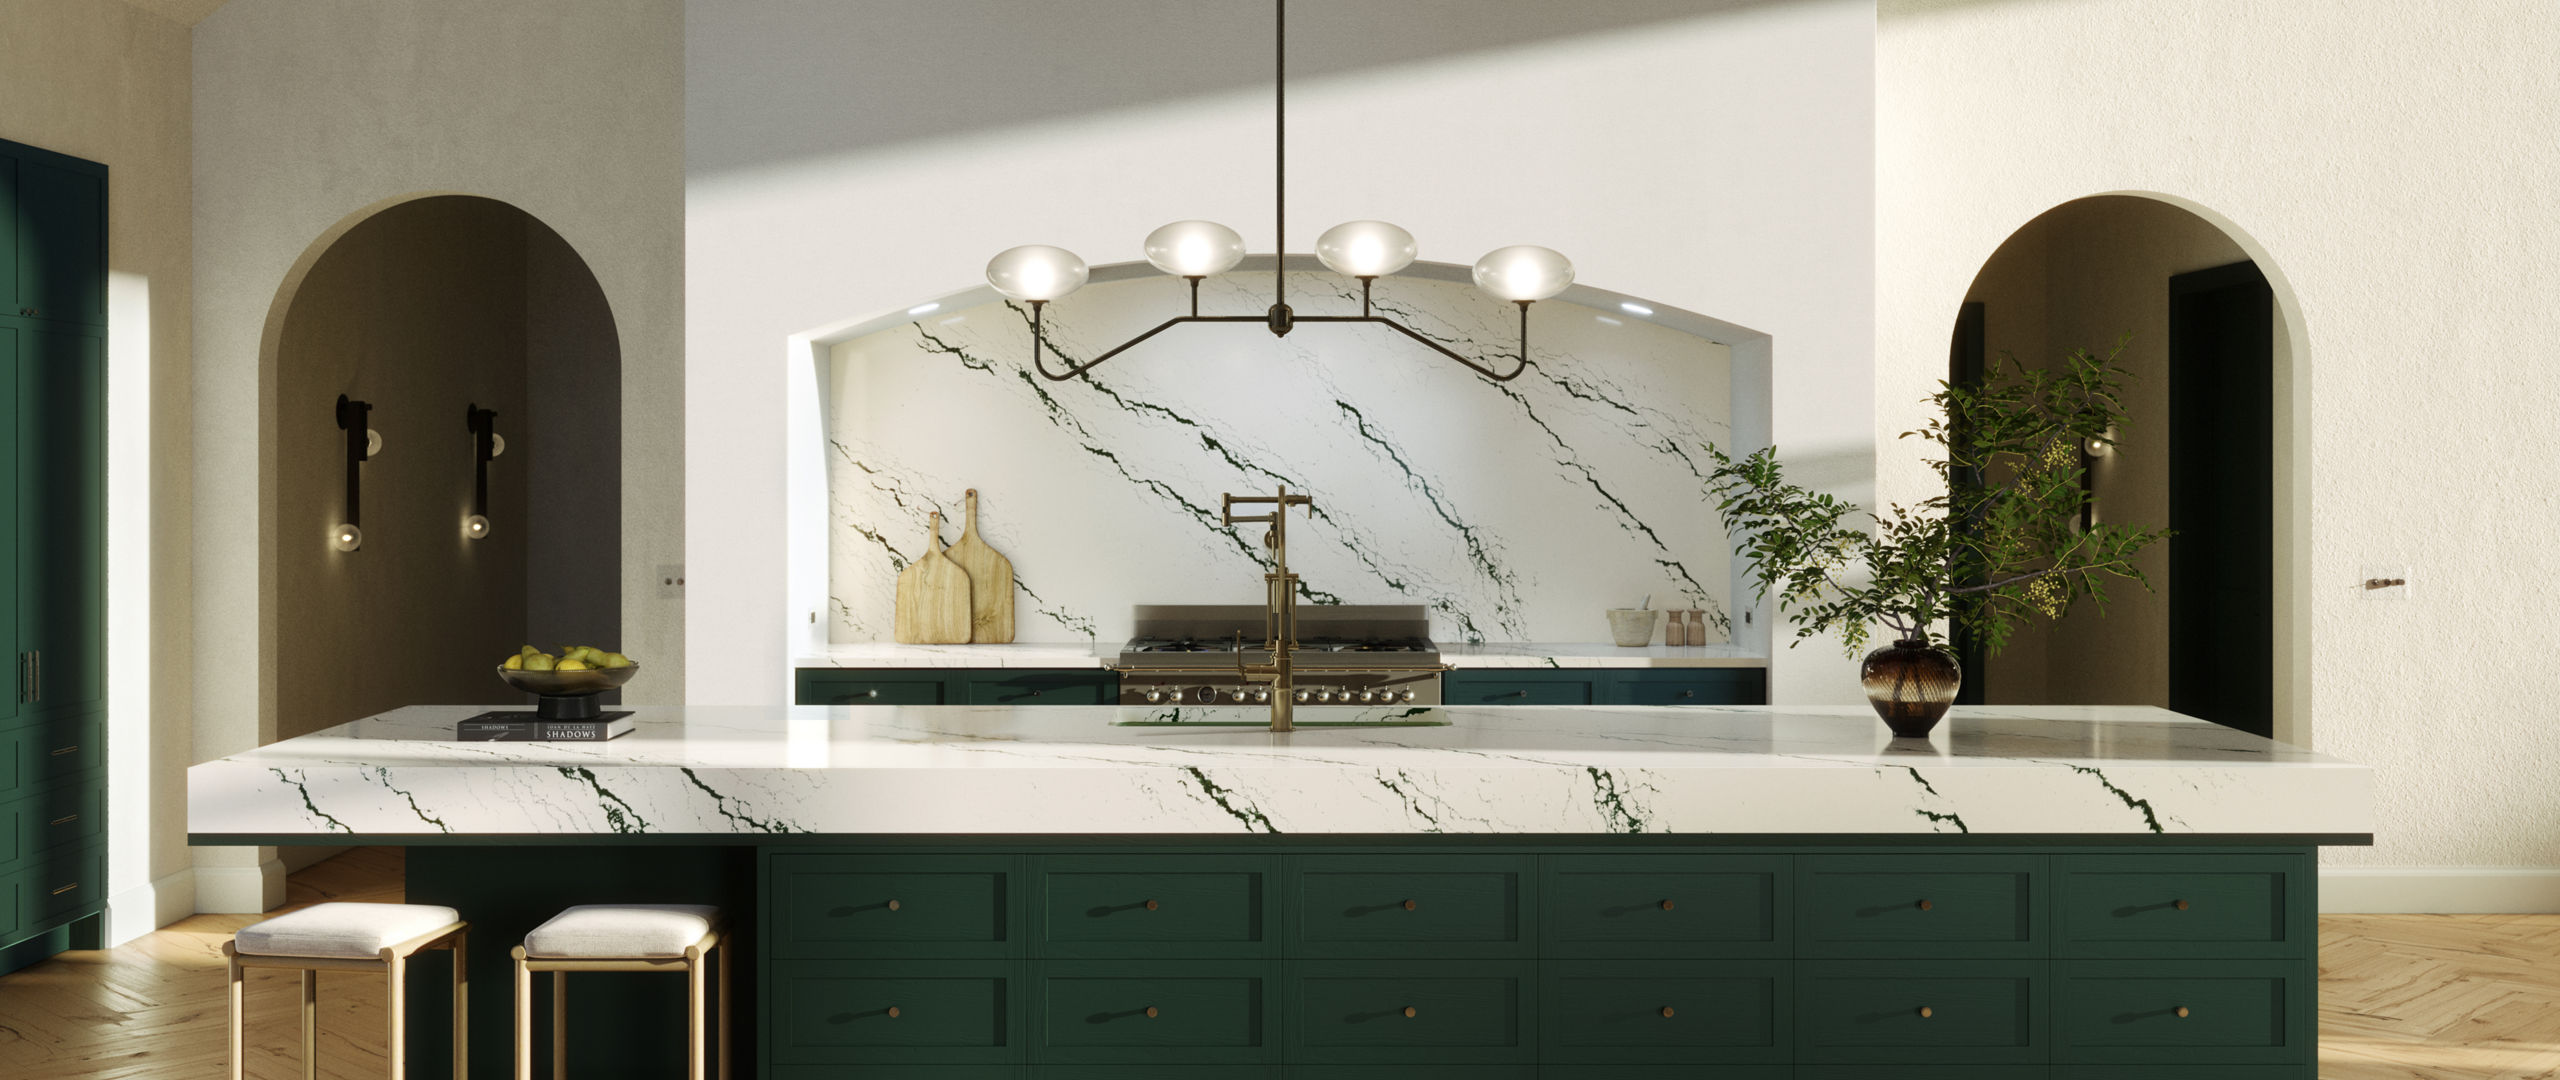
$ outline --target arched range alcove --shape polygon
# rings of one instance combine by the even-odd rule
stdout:
[[[553,229],[508,203],[461,194],[399,199],[355,216],[316,242],[278,296],[267,334],[271,452],[267,512],[273,591],[275,738],[288,738],[396,707],[421,703],[522,704],[490,670],[522,643],[592,642],[613,649],[620,638],[621,358],[618,337],[604,293],[583,259]],[[334,406],[339,395],[368,402],[381,449],[361,466],[361,548],[335,550],[330,532],[346,516],[348,455]],[[492,409],[504,450],[487,466],[487,535],[474,539],[464,529],[474,503],[476,444],[466,410]]]
[[[2007,362],[2042,369],[2078,348],[2104,356],[2122,340],[2127,421],[2109,452],[2086,459],[2097,518],[2174,529],[2179,534],[2139,556],[2153,590],[2118,586],[2104,612],[2085,604],[2060,621],[2021,624],[1998,655],[1968,652],[1966,700],[1995,704],[2137,703],[2162,706],[2292,741],[2308,741],[2299,674],[2307,668],[2306,609],[2294,586],[2307,560],[2298,485],[2308,450],[2299,444],[2300,318],[2281,274],[2263,248],[2228,222],[2166,196],[2103,194],[2060,204],[2022,225],[1984,262],[1958,311],[1948,378],[1962,385]]]

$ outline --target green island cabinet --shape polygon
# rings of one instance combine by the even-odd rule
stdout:
[[[1752,668],[1548,669],[1462,669],[1446,673],[1443,702],[1450,705],[1745,705],[1766,703],[1766,669]],[[1118,700],[1118,675],[1101,669],[865,669],[801,668],[795,673],[795,702],[806,705],[1111,704]]]
[[[2314,1075],[2314,863],[2309,846],[2038,846],[1780,841],[1728,845],[1400,841],[1247,846],[1174,839],[1130,843],[1083,839],[888,845],[768,844],[757,851],[757,1044],[760,1074],[770,1080],[921,1080],[1241,1077],[1829,1080],[2132,1080],[2137,1077],[2310,1080]]]
[[[76,944],[95,944],[104,898],[104,557],[106,168],[102,165],[0,140],[0,325],[0,361],[10,366],[0,383],[0,409],[13,419],[13,437],[0,442],[0,475],[13,525],[0,531],[0,609],[14,665],[13,692],[0,702],[0,972],[15,970]]]

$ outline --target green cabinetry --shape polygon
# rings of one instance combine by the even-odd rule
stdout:
[[[1117,673],[1099,669],[854,669],[802,668],[795,671],[795,703],[805,705],[925,705],[948,704],[1003,705],[1049,704],[1064,705],[1107,705],[1118,701]]]
[[[1719,705],[1767,703],[1765,668],[1692,668],[1568,669],[1469,668],[1449,672],[1444,683],[1444,700],[1451,705]]]
[[[778,844],[761,850],[763,1061],[772,1080],[982,1077],[1562,1077],[1628,1080],[1638,1076],[2121,1079],[2167,1068],[2191,1076],[2305,1080],[2314,1075],[2312,865],[2308,848],[2020,848],[1796,843],[1619,847],[1598,837],[1565,842],[1237,844],[1071,838],[1035,842],[955,841],[946,849]]]
[[[0,442],[0,491],[11,522],[0,535],[0,631],[13,665],[10,693],[0,697],[0,839],[0,972],[32,962],[70,943],[66,926],[98,914],[104,902],[104,648],[106,167],[0,140],[0,299],[0,412],[11,419],[11,436]]]

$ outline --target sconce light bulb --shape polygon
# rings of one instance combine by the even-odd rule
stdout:
[[[491,457],[503,456],[506,444],[503,436],[492,432],[491,437]]]
[[[490,521],[484,516],[476,513],[467,516],[464,522],[464,532],[467,537],[474,540],[485,538],[488,534],[490,529]]]
[[[331,530],[331,545],[334,550],[341,552],[353,552],[361,547],[363,535],[359,527],[350,523],[341,523]]]
[[[368,458],[378,455],[382,449],[383,439],[378,430],[368,428],[366,432],[366,454]]]

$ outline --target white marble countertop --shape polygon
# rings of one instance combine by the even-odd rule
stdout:
[[[1329,726],[1286,734],[1204,721],[1260,721],[1262,710],[1241,707],[642,707],[635,733],[607,743],[449,742],[467,707],[411,707],[195,766],[189,772],[189,829],[199,842],[517,835],[1452,833],[1507,834],[2155,834],[2365,837],[2373,830],[2371,769],[2150,707],[1959,708],[1927,741],[1894,741],[1868,709],[1853,707],[1534,707],[1364,710],[1354,715],[1446,722],[1439,726]]]
[[[1038,643],[931,645],[885,643],[842,643],[794,658],[794,668],[878,669],[883,668],[1096,668],[1110,666],[1119,653],[1118,644]],[[1764,668],[1768,656],[1732,645],[1619,647],[1607,643],[1516,643],[1442,644],[1443,662],[1456,669],[1557,668]]]

